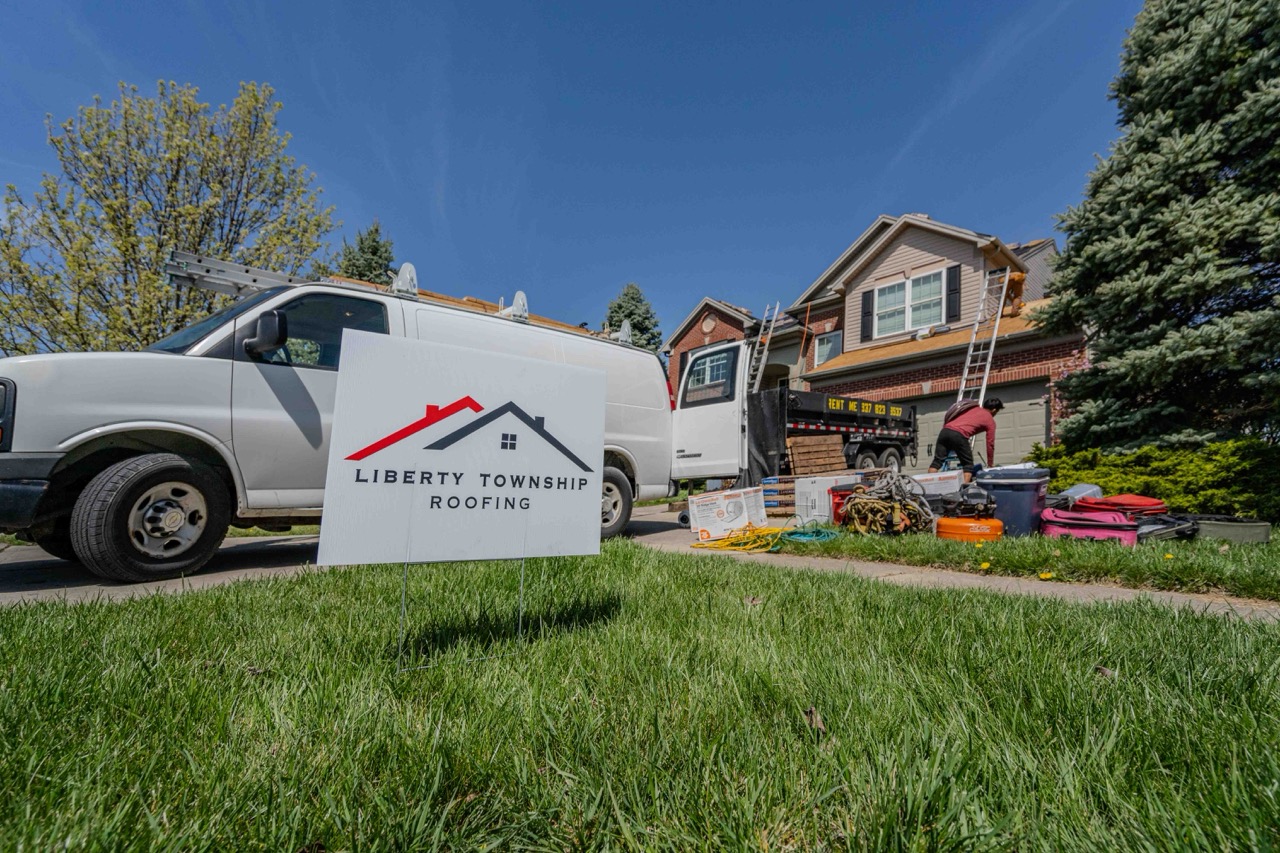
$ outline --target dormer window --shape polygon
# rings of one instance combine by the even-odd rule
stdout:
[[[943,288],[944,270],[937,271],[880,286],[875,291],[875,337],[881,337],[924,328],[943,322]]]

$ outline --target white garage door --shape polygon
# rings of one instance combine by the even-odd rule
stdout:
[[[989,390],[988,395],[1000,398],[1006,407],[996,416],[996,464],[1008,464],[1023,461],[1037,442],[1043,444],[1047,441],[1046,385],[1043,381],[997,386]],[[953,394],[900,401],[917,407],[919,435],[919,454],[918,463],[911,471],[922,471],[927,469],[935,448],[936,438],[942,427],[943,413],[956,400]],[[975,443],[975,458],[982,461],[985,456],[985,437],[979,436]]]

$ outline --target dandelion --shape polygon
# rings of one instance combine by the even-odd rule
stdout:
[[[984,543],[980,541],[975,543],[975,548],[980,549],[984,547]]]
[[[1165,553],[1164,555],[1164,559],[1168,560],[1173,559],[1174,554],[1170,553]]]
[[[1055,574],[1051,571],[1044,571],[1039,574],[1040,579],[1044,580],[1048,580],[1054,578]]]
[[[983,562],[979,565],[981,569],[986,570],[990,568],[990,563],[988,562]]]

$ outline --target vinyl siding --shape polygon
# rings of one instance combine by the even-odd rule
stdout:
[[[1052,274],[1049,264],[1051,260],[1058,253],[1050,246],[1046,246],[1021,258],[1028,268],[1023,298],[1026,302],[1044,298],[1048,291],[1048,287]]]
[[[847,351],[909,338],[914,332],[907,332],[875,338],[865,343],[860,342],[862,294],[868,290],[913,276],[959,264],[961,268],[961,319],[951,325],[955,328],[970,323],[977,309],[985,266],[983,255],[973,243],[913,227],[905,230],[890,243],[863,269],[853,278],[846,281],[845,329],[854,331],[845,335],[843,348]]]

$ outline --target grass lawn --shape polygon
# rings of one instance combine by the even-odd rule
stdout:
[[[960,569],[980,573],[1036,577],[1051,572],[1053,581],[1114,582],[1128,587],[1216,593],[1280,601],[1280,537],[1273,536],[1272,543],[1231,545],[1217,540],[1143,543],[1132,549],[1105,542],[1048,539],[1040,536],[1009,538],[977,547],[924,535],[866,536],[843,532],[835,539],[820,543],[786,543],[785,552]]]
[[[529,561],[527,640],[512,637],[518,571],[512,564],[451,564],[410,570],[410,655],[437,668],[395,675],[401,568],[389,566],[314,573],[118,603],[32,603],[0,612],[0,836],[8,849],[418,849],[424,847],[779,847],[1084,849],[1267,847],[1280,844],[1280,627],[1179,612],[1148,604],[1088,607],[975,592],[909,590],[830,573],[789,571],[711,556],[663,554],[617,540],[599,558]],[[813,705],[827,732],[817,737],[803,714]],[[466,658],[497,652],[512,655],[463,666]]]

